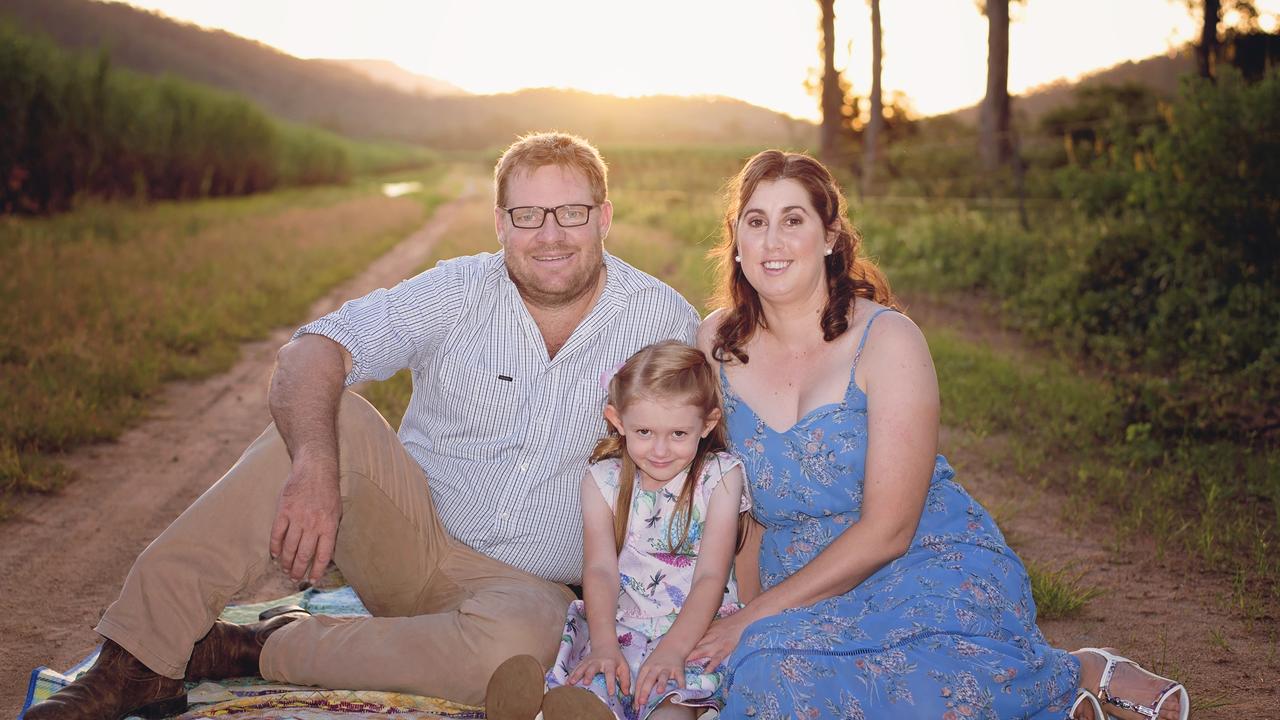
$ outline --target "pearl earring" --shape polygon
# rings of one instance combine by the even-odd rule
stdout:
[[[735,262],[741,263],[742,259],[741,255],[735,255],[734,260],[735,258]]]
[[[825,256],[829,256],[833,254],[833,248],[829,247],[825,250]]]

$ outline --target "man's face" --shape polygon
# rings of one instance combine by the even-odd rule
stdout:
[[[569,304],[594,292],[603,271],[603,255],[602,244],[611,224],[612,205],[606,200],[602,205],[591,208],[586,224],[567,228],[561,227],[554,214],[548,212],[541,227],[536,229],[516,228],[507,210],[495,207],[495,221],[498,238],[505,248],[505,263],[511,277],[526,302],[545,307],[557,307]],[[516,172],[507,180],[507,208],[530,206],[553,208],[568,204],[594,205],[590,186],[584,175],[568,168],[550,165],[527,172]]]

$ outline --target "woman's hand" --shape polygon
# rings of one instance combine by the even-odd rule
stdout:
[[[574,669],[567,678],[568,684],[589,684],[597,674],[603,674],[609,694],[614,696],[616,689],[620,688],[624,695],[630,693],[631,681],[630,670],[618,646],[614,643],[611,647],[600,649],[593,647],[591,652]]]
[[[693,663],[704,662],[704,670],[710,673],[729,657],[740,642],[742,634],[751,621],[746,612],[739,611],[713,621],[702,638],[688,655],[687,661]]]
[[[680,688],[685,687],[685,661],[677,651],[665,649],[661,643],[641,666],[637,676],[634,706],[637,710],[645,704],[653,691],[665,692],[670,681],[674,680]]]

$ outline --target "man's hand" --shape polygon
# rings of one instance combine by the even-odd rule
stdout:
[[[271,533],[270,551],[281,567],[295,581],[300,581],[311,566],[310,581],[314,583],[320,579],[333,555],[342,509],[336,458],[316,458],[300,453],[293,461],[290,475],[281,492]]]

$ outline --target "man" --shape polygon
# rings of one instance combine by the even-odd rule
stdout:
[[[600,376],[642,346],[668,337],[692,341],[699,317],[674,290],[602,251],[612,218],[604,165],[595,149],[578,137],[551,133],[525,136],[507,149],[495,168],[495,228],[503,251],[450,260],[389,290],[377,290],[300,329],[279,354],[268,401],[275,421],[237,463],[138,557],[118,598],[95,629],[107,639],[98,662],[80,680],[28,711],[26,718],[116,718],[131,714],[171,714],[186,708],[183,680],[255,674],[289,683],[413,692],[478,705],[494,667],[512,655],[529,654],[550,665],[581,568],[579,485],[588,452],[602,431]],[[313,617],[295,608],[248,627],[215,620],[228,599],[275,561],[295,579],[320,577],[332,557],[375,617]],[[387,377],[412,367],[415,388],[398,437],[367,402],[342,388],[355,382]]]

